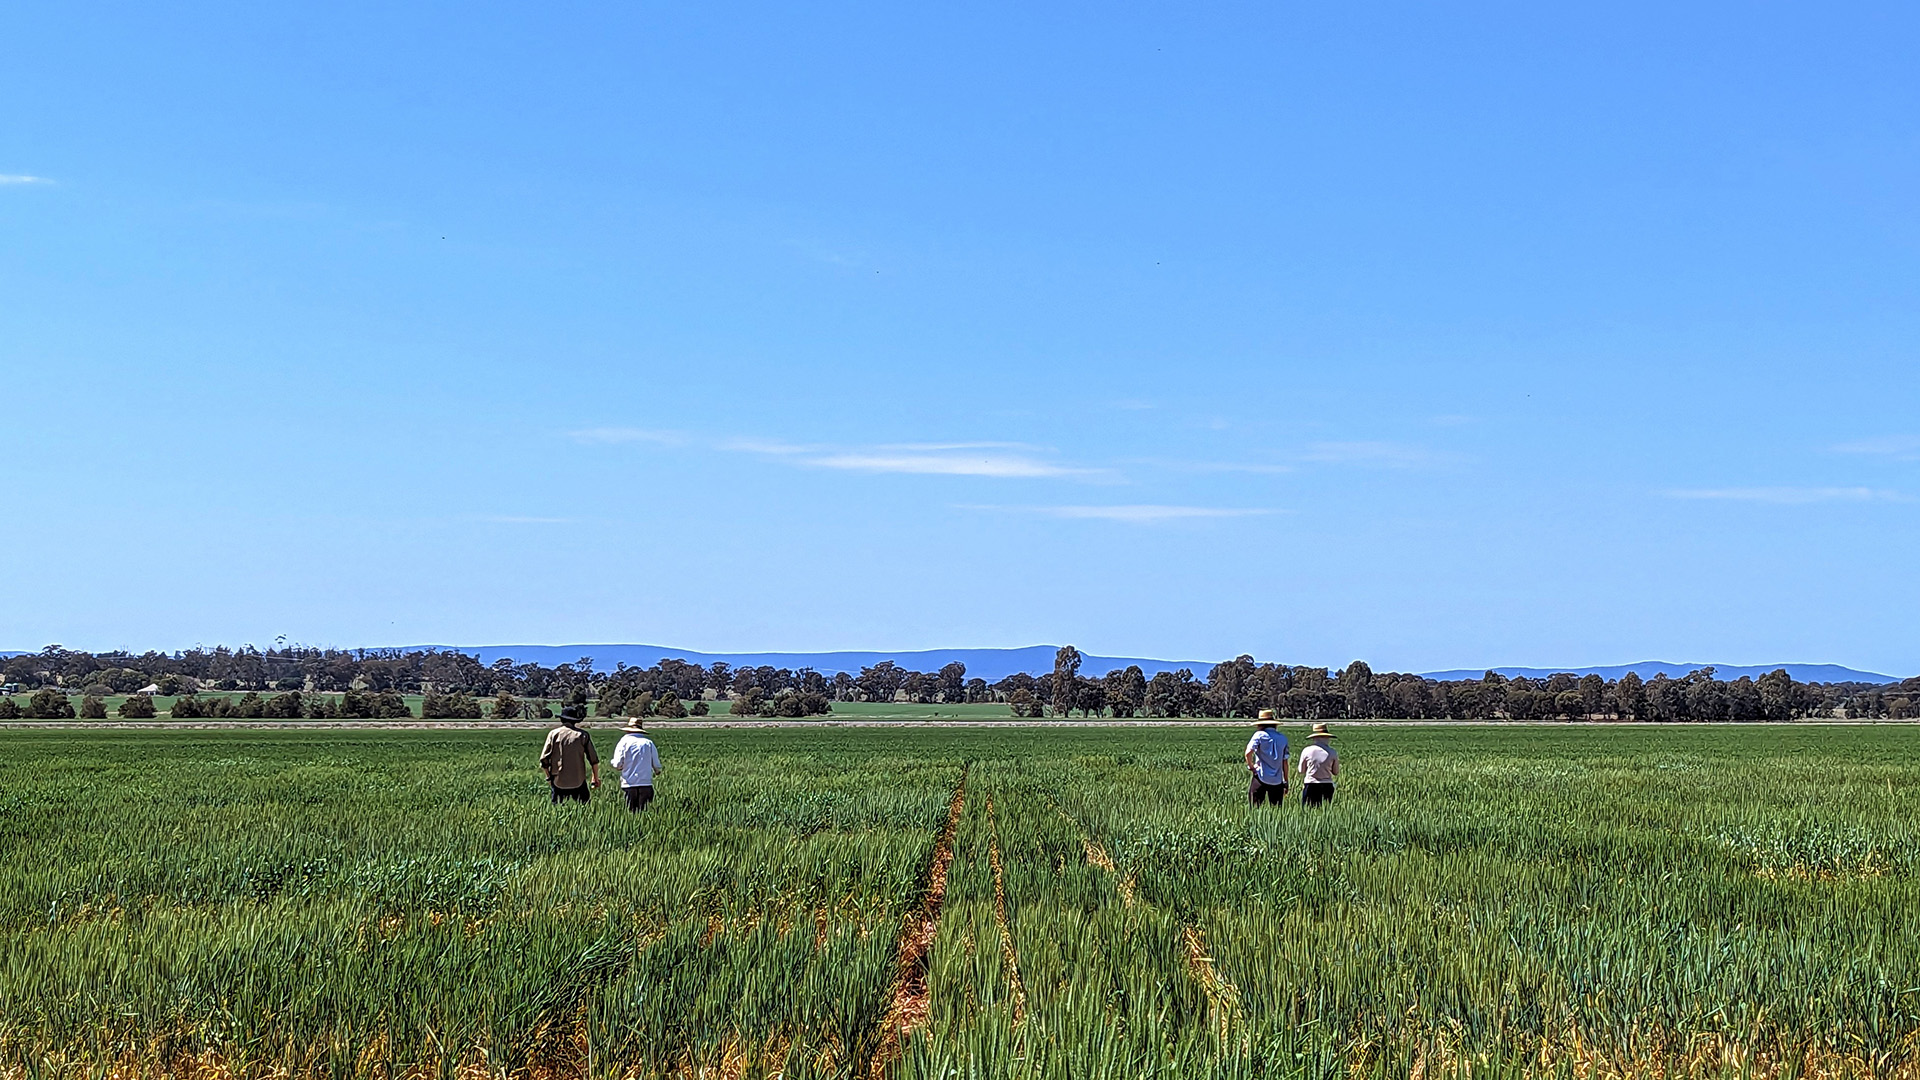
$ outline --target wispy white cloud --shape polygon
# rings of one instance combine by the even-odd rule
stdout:
[[[34,185],[51,184],[55,182],[48,178],[30,175],[16,174],[0,174],[0,185]]]
[[[1907,501],[1906,497],[1894,491],[1864,487],[1807,487],[1771,486],[1767,487],[1752,487],[1669,490],[1663,493],[1669,498],[1695,500],[1739,501],[1786,505],[1798,505],[1829,502]]]
[[[1292,464],[1277,462],[1198,461],[1160,458],[1127,458],[1120,461],[1122,465],[1134,465],[1179,472],[1206,473],[1284,474],[1298,471],[1298,467]]]
[[[1302,456],[1303,461],[1320,464],[1348,464],[1392,468],[1413,468],[1438,463],[1442,457],[1424,448],[1386,441],[1324,441],[1309,444]]]
[[[866,252],[831,242],[797,237],[784,240],[785,245],[813,261],[837,267],[850,268],[862,267],[868,263],[869,257]]]
[[[829,448],[817,445],[795,444],[781,441],[752,438],[729,438],[715,444],[718,449],[727,451],[782,456],[819,453]]]
[[[909,452],[876,450],[832,453],[795,459],[800,464],[821,468],[882,473],[971,476],[1007,478],[1043,478],[1093,475],[1097,470],[1076,468],[1020,454],[971,451]]]
[[[1032,506],[963,505],[961,509],[997,512],[1033,514],[1058,518],[1084,520],[1102,520],[1133,524],[1154,524],[1180,520],[1233,518],[1268,515],[1278,512],[1270,509],[1209,507],[1172,505],[1078,505]]]
[[[943,442],[880,444],[875,449],[886,451],[932,452],[981,449],[1034,451],[1044,449],[1027,443],[1007,442],[975,441],[977,442]]]
[[[851,447],[799,444],[747,438],[726,440],[716,444],[720,450],[766,455],[802,467],[876,473],[1017,478],[1093,476],[1104,471],[1066,465],[1047,457],[1044,448],[1016,442],[994,441],[959,441],[883,444]]]
[[[1279,460],[1200,461],[1154,458],[1125,459],[1127,463],[1180,471],[1206,473],[1285,474],[1313,466],[1351,466],[1394,469],[1411,469],[1446,466],[1463,460],[1460,455],[1410,444],[1376,440],[1315,441],[1292,449],[1261,445],[1259,456],[1271,456]]]
[[[794,467],[885,474],[1025,479],[1074,478],[1091,482],[1125,482],[1120,468],[1130,465],[1193,473],[1287,474],[1315,464],[1401,469],[1444,465],[1458,458],[1418,446],[1386,441],[1320,441],[1290,451],[1268,448],[1275,460],[1186,461],[1150,458],[1122,459],[1104,467],[1062,461],[1053,448],[1019,441],[966,439],[868,444],[801,443],[753,436],[716,437],[678,431],[616,426],[583,428],[567,433],[576,442],[602,445],[646,443],[764,456]]]
[[[1279,463],[1241,462],[1202,462],[1188,464],[1184,467],[1201,472],[1243,473],[1256,474],[1275,474],[1297,472],[1297,466]]]
[[[1850,454],[1887,457],[1903,461],[1920,460],[1920,435],[1892,435],[1842,443],[1831,447],[1832,452]]]
[[[623,427],[595,427],[568,432],[574,441],[590,444],[654,443],[664,445],[693,445],[724,452],[760,455],[799,467],[876,473],[1021,478],[1099,477],[1112,475],[1110,470],[1072,466],[1053,459],[1046,448],[1018,442],[975,440],[883,444],[858,446],[792,443],[779,440],[748,437],[705,439],[677,432]]]
[[[591,444],[618,444],[642,442],[666,445],[679,445],[686,441],[685,436],[675,432],[627,427],[597,427],[572,431],[567,434],[576,441]]]

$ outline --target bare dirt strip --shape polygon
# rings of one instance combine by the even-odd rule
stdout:
[[[930,1012],[931,996],[927,978],[928,956],[937,932],[949,873],[954,856],[954,841],[965,803],[967,773],[965,766],[951,799],[948,818],[937,838],[928,869],[928,883],[921,901],[904,923],[896,952],[897,963],[891,1004],[885,1019],[880,1045],[870,1065],[869,1076],[880,1080],[903,1055],[907,1036],[926,1025]]]
[[[1018,962],[1018,956],[1012,940],[1006,901],[1005,877],[993,803],[990,796],[985,803],[989,827],[989,853],[994,882],[994,912],[1001,942],[1003,956],[1013,995],[1013,1023],[1017,1026],[1025,1022],[1026,1010],[1026,993]]]
[[[1089,863],[1105,871],[1115,879],[1116,887],[1126,907],[1131,907],[1136,903],[1135,890],[1135,879],[1131,876],[1123,876],[1103,846],[1083,834],[1082,838],[1084,853]]]
[[[1188,957],[1189,970],[1213,1006],[1222,1042],[1228,1041],[1234,1028],[1243,1026],[1244,1019],[1238,987],[1216,969],[1205,943],[1203,934],[1196,924],[1188,923],[1182,929]]]

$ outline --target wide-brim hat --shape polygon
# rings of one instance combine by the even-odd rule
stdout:
[[[644,720],[639,717],[629,717],[622,730],[633,732],[645,732],[645,727]]]
[[[1336,736],[1328,730],[1328,725],[1323,722],[1319,723],[1315,723],[1308,735],[1309,738],[1335,738]]]
[[[1256,726],[1274,726],[1276,722],[1274,710],[1270,709],[1261,709],[1257,715]]]

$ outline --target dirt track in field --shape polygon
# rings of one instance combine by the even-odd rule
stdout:
[[[928,956],[936,936],[954,852],[955,839],[965,804],[967,774],[964,766],[950,803],[949,816],[936,840],[929,868],[928,886],[922,900],[903,927],[897,950],[897,967],[891,1005],[885,1019],[881,1043],[871,1064],[870,1075],[877,1080],[887,1075],[889,1069],[903,1054],[908,1036],[926,1025],[930,1013],[931,997],[928,981]]]
[[[985,803],[989,832],[989,856],[993,879],[994,913],[1001,944],[1003,959],[1013,996],[1013,1021],[1016,1026],[1024,1023],[1026,1014],[1026,992],[1018,961],[1018,954],[1013,942],[1006,897],[1005,875],[993,802],[989,796]]]

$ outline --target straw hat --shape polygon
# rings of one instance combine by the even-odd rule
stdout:
[[[1310,738],[1326,738],[1330,739],[1336,737],[1328,729],[1328,725],[1323,722],[1317,722],[1313,726],[1308,736]]]
[[[645,732],[645,727],[643,718],[636,716],[628,718],[622,730],[630,732]]]
[[[1256,726],[1261,727],[1265,727],[1274,726],[1276,722],[1275,717],[1275,712],[1271,709],[1263,709],[1259,711]]]

